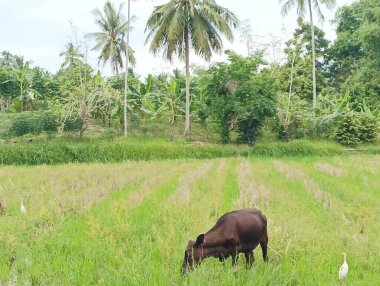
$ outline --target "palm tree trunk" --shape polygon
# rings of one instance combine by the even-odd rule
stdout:
[[[312,40],[311,38],[312,44],[312,63],[313,67],[312,67],[313,87],[313,104],[312,106],[314,111],[315,111],[316,105],[317,91],[316,93],[316,65],[315,46],[315,36],[314,29],[313,18],[312,9],[311,0],[308,0],[310,16],[311,30],[311,34]]]
[[[125,75],[125,83],[124,102],[124,136],[127,137],[127,124],[128,126],[127,117],[127,108],[128,88],[128,78],[129,58],[129,41],[130,21],[130,0],[128,0],[128,16],[127,20],[128,22],[127,39],[126,56]]]
[[[189,33],[188,26],[186,26],[185,29],[184,33],[185,41],[185,50],[186,64],[185,62],[186,68],[186,98],[185,111],[186,115],[185,122],[185,129],[184,133],[185,137],[190,138],[190,82],[189,61]]]
[[[287,107],[285,121],[284,126],[287,130],[288,127],[288,125],[290,114],[290,107],[291,97],[293,90],[292,91],[293,85],[294,73],[295,55],[295,48],[296,50],[295,46],[293,50],[292,60],[291,71],[290,82],[288,98],[288,102]]]

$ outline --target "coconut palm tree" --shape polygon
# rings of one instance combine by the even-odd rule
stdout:
[[[65,49],[66,47],[65,51],[61,52],[59,56],[64,57],[64,60],[61,66],[61,68],[72,68],[83,60],[84,60],[84,55],[81,53],[80,52],[78,48],[74,46],[75,45],[71,42],[70,42],[66,44]]]
[[[102,51],[99,57],[99,62],[103,60],[103,65],[108,61],[110,61],[113,71],[117,74],[119,73],[119,67],[123,68],[122,54],[126,56],[125,73],[124,109],[124,135],[127,136],[127,109],[128,77],[128,63],[135,64],[135,60],[134,53],[129,44],[129,33],[131,29],[130,22],[135,19],[130,17],[130,0],[128,0],[128,17],[126,21],[124,16],[122,13],[123,4],[120,5],[117,12],[113,5],[108,0],[104,5],[103,11],[104,15],[102,13],[99,9],[94,10],[93,13],[97,19],[96,20],[97,25],[101,28],[101,32],[88,34],[88,37],[96,38],[97,44],[94,49]],[[127,40],[125,43],[124,38],[127,34]]]
[[[130,63],[135,64],[135,59],[133,50],[127,45],[124,39],[127,31],[131,28],[128,21],[126,21],[124,16],[122,13],[123,3],[119,7],[117,11],[114,6],[110,1],[106,1],[103,8],[103,12],[97,8],[92,12],[96,19],[95,22],[100,29],[100,32],[88,33],[86,37],[96,39],[96,44],[93,50],[100,50],[99,63],[103,61],[103,65],[110,61],[113,72],[117,74],[119,73],[119,68],[124,68],[123,56],[127,57]]]
[[[221,35],[225,35],[228,40],[233,41],[233,35],[231,26],[236,27],[238,23],[237,17],[229,10],[219,5],[213,0],[172,0],[167,3],[156,7],[147,22],[146,29],[148,32],[146,43],[151,39],[150,51],[156,54],[163,50],[164,57],[171,61],[175,53],[181,60],[185,60],[186,72],[186,103],[185,107],[186,111],[185,136],[190,137],[190,77],[189,66],[190,48],[192,48],[196,54],[207,60],[211,60],[212,52],[218,52],[222,51],[223,47]]]
[[[314,30],[313,7],[315,11],[320,20],[324,20],[324,17],[321,11],[320,4],[326,5],[330,10],[335,4],[337,0],[279,0],[281,4],[284,3],[282,7],[282,11],[281,11],[283,15],[287,15],[291,9],[295,6],[297,6],[297,12],[299,19],[303,19],[308,10],[309,12],[311,28],[311,32],[312,40],[311,38],[312,50],[312,61],[313,67],[312,65],[313,88],[313,108],[315,111],[317,94],[316,91],[316,72],[315,39]]]

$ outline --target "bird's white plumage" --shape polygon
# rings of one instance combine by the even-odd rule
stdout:
[[[23,215],[24,214],[26,213],[26,209],[24,205],[23,206],[23,202],[21,202],[20,207],[20,211]]]
[[[348,273],[349,269],[349,267],[346,261],[346,253],[343,253],[344,257],[344,261],[340,268],[339,273],[339,279],[341,280],[345,279]]]

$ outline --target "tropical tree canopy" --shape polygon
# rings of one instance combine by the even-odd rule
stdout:
[[[128,49],[129,61],[130,63],[135,64],[134,52],[129,46],[127,50],[127,45],[125,41],[125,37],[127,32],[131,27],[122,12],[123,6],[121,3],[117,11],[112,2],[108,1],[104,4],[103,11],[96,9],[92,12],[96,19],[95,22],[100,29],[100,32],[88,33],[86,37],[96,39],[96,44],[93,50],[100,50],[99,63],[103,61],[103,66],[108,62],[110,62],[113,71],[117,74],[119,73],[119,68],[123,68],[123,54],[125,57]]]
[[[64,57],[64,60],[62,64],[61,63],[61,68],[72,68],[76,65],[80,63],[84,58],[84,56],[75,45],[71,42],[68,42],[65,47],[65,51],[61,52],[59,56]]]
[[[287,15],[291,9],[295,6],[296,6],[297,10],[297,15],[298,15],[300,19],[304,19],[309,9],[309,1],[311,1],[311,3],[310,3],[319,19],[323,20],[325,19],[320,7],[321,4],[325,5],[329,9],[333,8],[336,2],[336,0],[280,0],[280,3],[284,3],[283,4],[281,12],[283,15]]]
[[[313,82],[312,86],[313,94],[313,109],[317,108],[316,107],[317,93],[316,65],[315,42],[314,28],[313,15],[313,10],[315,10],[320,20],[325,20],[320,7],[320,4],[323,4],[329,8],[332,8],[335,4],[337,0],[280,0],[280,3],[284,3],[282,7],[282,14],[285,15],[295,6],[297,6],[297,12],[299,19],[299,23],[304,18],[307,11],[309,11],[311,30],[311,35],[312,57],[312,74]]]
[[[234,14],[226,8],[220,6],[213,0],[172,0],[165,4],[156,7],[147,22],[146,28],[149,32],[146,41],[151,40],[150,51],[156,54],[162,50],[167,60],[172,60],[173,54],[177,54],[181,60],[185,60],[186,66],[186,104],[185,108],[186,116],[184,133],[188,138],[190,135],[190,83],[189,60],[190,48],[192,47],[196,54],[209,61],[213,51],[218,52],[222,51],[223,47],[221,34],[225,35],[228,40],[233,40],[233,35],[231,26],[236,27],[239,21]]]
[[[218,52],[222,51],[223,47],[221,33],[229,40],[233,40],[233,33],[230,26],[236,27],[238,23],[236,16],[229,10],[219,5],[214,0],[172,0],[165,4],[156,7],[147,22],[146,28],[149,32],[146,42],[151,40],[150,51],[156,54],[163,50],[165,56],[168,60],[172,60],[173,54],[177,54],[182,59],[186,57],[185,44],[185,39],[188,35],[190,41],[190,45],[198,55],[207,60],[210,60],[213,51]]]

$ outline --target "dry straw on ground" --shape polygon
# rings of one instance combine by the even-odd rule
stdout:
[[[285,175],[287,179],[293,179],[291,180],[298,179],[303,179],[305,176],[304,172],[303,172],[300,170],[280,161],[274,160],[273,163],[274,167],[281,173]]]
[[[333,176],[340,177],[346,176],[347,174],[346,170],[342,169],[344,168],[339,168],[334,166],[330,164],[324,163],[315,163],[314,166],[317,169],[321,171],[329,174]]]
[[[174,193],[170,194],[169,200],[175,204],[188,204],[191,200],[191,190],[196,183],[203,178],[206,178],[209,173],[211,169],[211,164],[209,161],[208,163],[204,163],[196,168],[182,175],[179,179],[179,183]]]
[[[269,193],[264,185],[260,185],[255,182],[254,177],[254,172],[251,164],[247,161],[243,161],[237,168],[237,178],[239,189],[239,199],[235,203],[236,206],[241,208],[246,207],[250,207],[267,208],[269,205]]]

